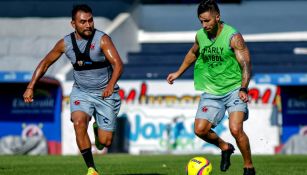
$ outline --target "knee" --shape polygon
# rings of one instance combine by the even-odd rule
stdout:
[[[87,122],[81,119],[75,119],[73,122],[75,128],[87,128]]]
[[[73,120],[73,122],[75,130],[83,129],[87,129],[87,124],[89,124],[85,121],[81,119],[77,119]]]
[[[200,127],[195,127],[194,130],[195,135],[197,135],[199,137],[203,137],[207,135],[208,133],[209,132],[205,130],[207,129]]]
[[[210,130],[212,126],[212,125],[208,120],[200,119],[195,119],[194,127],[194,131],[195,135],[196,135],[201,138],[203,139],[208,135]]]
[[[105,146],[106,147],[110,147],[112,143],[112,138],[101,137],[103,138],[99,138],[99,142]]]
[[[105,144],[104,143],[105,147],[109,148],[111,146],[112,142],[111,139],[109,142],[108,140]]]
[[[231,130],[230,131],[233,137],[237,138],[241,136],[243,133],[243,128],[237,127],[233,127],[229,129]]]

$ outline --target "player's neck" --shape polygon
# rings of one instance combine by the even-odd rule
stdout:
[[[218,35],[220,34],[222,30],[224,25],[222,24],[224,23],[219,22],[218,24],[218,28],[217,26],[218,30],[217,28],[216,36],[220,36]]]
[[[212,40],[214,40],[218,37],[221,32],[223,28],[223,23],[219,22],[216,27],[214,31],[213,29],[213,32],[207,34],[209,34],[209,38]]]

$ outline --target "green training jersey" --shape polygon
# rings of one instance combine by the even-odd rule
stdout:
[[[234,34],[238,33],[234,28],[224,23],[223,28],[219,35],[212,42],[208,37],[207,32],[203,29],[198,30],[196,37],[198,42],[199,48],[199,55],[196,61],[194,69],[194,85],[196,90],[204,91],[204,92],[216,95],[223,95],[241,86],[242,75],[239,63],[237,62],[235,54],[230,45],[230,40]]]

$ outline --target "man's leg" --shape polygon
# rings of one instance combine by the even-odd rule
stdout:
[[[77,144],[79,149],[88,168],[94,168],[95,170],[95,166],[91,150],[91,144],[89,136],[87,132],[88,125],[90,117],[84,112],[80,111],[76,111],[72,113],[72,117],[71,118],[73,122],[75,131]]]
[[[230,131],[233,137],[235,138],[237,145],[241,151],[244,162],[244,167],[247,168],[252,168],[253,166],[251,155],[251,151],[248,137],[244,131],[243,128],[243,123],[245,114],[246,113],[238,111],[240,112],[231,112],[230,114],[229,121],[229,125]]]
[[[98,109],[100,112],[98,116],[98,113],[95,113],[96,117],[95,116],[96,121],[93,124],[95,139],[95,144],[98,150],[102,150],[104,148],[109,148],[111,145],[113,140],[113,136],[116,124],[116,117],[108,118],[109,117],[104,117],[103,112],[106,112],[108,108],[103,108],[106,110],[102,111],[99,109]],[[111,112],[108,113],[111,114]]]
[[[113,132],[111,131],[101,130],[103,129],[98,128],[98,132],[99,142],[105,146],[107,148],[109,148],[111,146],[113,138]]]
[[[120,97],[118,93],[119,92],[114,92],[112,95],[107,98],[103,98],[99,95],[100,96],[95,97],[95,109],[94,113],[95,119],[95,123],[94,132],[96,136],[95,137],[95,142],[97,149],[105,147],[108,148],[111,146],[113,138],[114,131],[116,130],[116,125],[117,115],[120,109],[121,101]]]
[[[98,124],[96,123],[98,122],[94,122],[93,125],[93,130],[95,138],[95,144],[97,149],[100,150],[104,150],[102,149],[106,146],[105,145],[100,143],[99,138],[98,132],[99,128]]]
[[[208,121],[209,120],[203,119],[196,118],[195,120],[194,131],[197,136],[203,140],[209,143],[213,144],[218,147],[223,151],[228,149],[229,147],[228,143],[223,140],[211,129],[212,125],[213,124]]]
[[[223,171],[227,171],[230,165],[231,165],[230,160],[231,153],[232,155],[234,151],[234,148],[232,144],[226,142],[223,140],[211,129],[212,125],[208,120],[204,119],[195,119],[195,126],[194,130],[196,135],[202,139],[207,142],[215,145],[221,149],[222,151],[221,157],[220,170]]]

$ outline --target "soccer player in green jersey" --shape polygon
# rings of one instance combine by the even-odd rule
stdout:
[[[256,175],[255,170],[253,166],[249,141],[248,137],[243,129],[243,123],[248,117],[248,109],[247,105],[248,99],[248,89],[251,73],[250,54],[242,36],[237,30],[221,21],[220,12],[217,3],[212,0],[203,0],[198,7],[198,17],[201,23],[202,28],[196,32],[195,42],[185,57],[182,64],[177,71],[168,75],[167,80],[169,84],[173,84],[174,81],[183,74],[188,67],[195,62],[194,73],[194,81],[195,89],[204,92],[201,96],[195,119],[195,126],[194,131],[197,136],[207,142],[215,145],[222,150],[220,170],[225,171],[230,167],[230,157],[234,150],[234,146],[220,138],[212,129],[219,124],[227,111],[229,115],[229,126],[231,134],[235,139],[238,147],[242,154],[244,162],[243,175]]]

